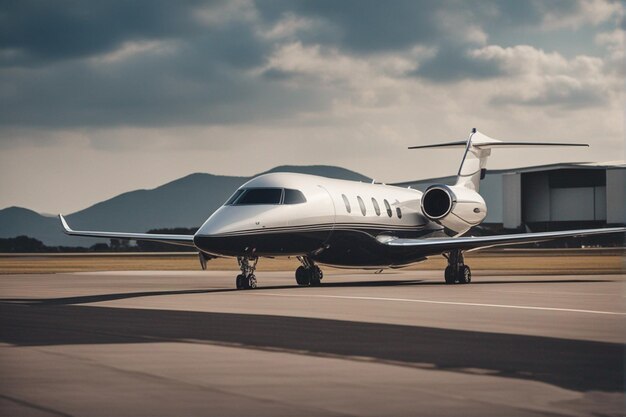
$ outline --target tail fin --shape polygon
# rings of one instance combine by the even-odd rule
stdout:
[[[497,147],[517,148],[530,147],[559,146],[579,146],[588,147],[588,144],[565,143],[539,142],[504,142],[489,137],[479,132],[474,128],[466,141],[460,141],[438,144],[408,147],[412,149],[443,148],[454,147],[463,147],[465,150],[457,175],[457,180],[456,185],[471,189],[478,192],[481,178],[482,170],[486,168],[487,159],[491,153],[491,149]]]

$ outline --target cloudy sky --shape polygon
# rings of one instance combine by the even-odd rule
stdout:
[[[463,139],[473,126],[490,136],[504,140],[544,140],[589,142],[592,148],[544,152],[494,151],[489,165],[494,168],[568,161],[611,161],[624,159],[624,5],[617,1],[416,1],[293,1],[37,1],[18,0],[0,3],[0,208],[17,205],[48,213],[72,212],[127,190],[152,187],[193,172],[248,176],[281,164],[326,164],[347,167],[385,182],[449,175],[455,170],[461,157],[458,150],[407,151],[406,146]]]

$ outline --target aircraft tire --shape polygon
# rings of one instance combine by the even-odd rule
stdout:
[[[297,284],[301,286],[309,286],[310,284],[310,276],[307,269],[302,266],[301,266],[296,269],[295,276]]]
[[[455,284],[456,280],[456,278],[453,270],[452,267],[448,266],[445,270],[444,273],[445,283],[449,285],[451,284]]]
[[[322,275],[321,270],[316,266],[307,271],[310,277],[310,286],[319,286],[321,285],[321,281]]]
[[[243,274],[239,274],[236,278],[236,288],[239,289],[245,289],[245,284],[244,282],[246,278]]]
[[[256,278],[254,274],[250,274],[244,281],[247,285],[246,284],[246,288],[253,289],[257,288],[257,282]]]
[[[465,265],[464,265],[459,269],[460,274],[459,278],[459,282],[463,284],[469,284],[471,281],[471,270],[469,266]]]

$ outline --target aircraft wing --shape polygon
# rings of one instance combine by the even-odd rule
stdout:
[[[106,232],[94,231],[76,231],[71,229],[63,215],[59,215],[59,218],[63,227],[64,231],[67,235],[89,237],[116,239],[143,240],[160,242],[170,244],[195,247],[193,240],[193,235],[179,235],[161,234],[139,233]]]
[[[591,235],[614,233],[622,233],[626,232],[626,227],[615,227],[613,228],[583,229],[579,230],[560,231],[516,234],[490,236],[470,237],[409,239],[405,238],[393,238],[380,242],[386,245],[396,247],[414,248],[432,254],[436,254],[458,249],[465,251],[475,250],[497,246],[503,246],[546,241],[569,237],[579,237]]]

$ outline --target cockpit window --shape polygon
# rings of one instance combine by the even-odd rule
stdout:
[[[268,204],[273,204],[277,205],[280,204],[283,190],[280,188],[251,188],[249,189],[245,189],[243,194],[239,198],[234,201],[233,205],[245,205]]]
[[[239,189],[226,201],[225,205],[232,205],[241,195],[245,190],[243,189]]]
[[[304,203],[307,201],[305,197],[301,191],[292,189],[285,189],[283,204],[297,204]]]
[[[293,189],[271,188],[244,188],[236,191],[228,200],[225,205],[257,205],[265,204],[269,205],[290,204],[297,204],[304,203],[307,201],[304,195],[301,191]]]

